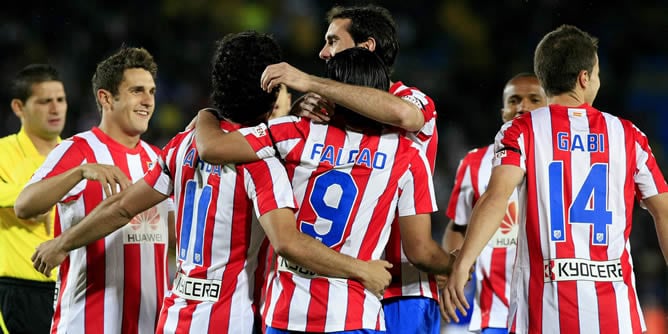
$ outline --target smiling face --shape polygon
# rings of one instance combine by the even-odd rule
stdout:
[[[347,29],[351,22],[351,19],[333,19],[331,22],[325,35],[325,44],[319,53],[320,58],[326,61],[333,57],[338,52],[354,47],[356,45],[351,35]]]
[[[118,94],[110,99],[108,115],[110,119],[110,125],[117,130],[126,136],[137,137],[145,132],[148,128],[149,121],[154,111],[156,86],[153,78],[150,72],[140,68],[131,68],[124,71],[123,79],[118,88]]]
[[[504,107],[502,110],[502,120],[506,122],[516,117],[547,105],[546,98],[546,94],[536,77],[528,76],[522,76],[514,79],[509,82],[504,89],[503,98]]]
[[[31,85],[32,93],[24,103],[17,99],[12,102],[20,105],[17,109],[17,115],[21,118],[24,129],[29,135],[33,135],[41,138],[45,140],[52,140],[58,137],[64,128],[67,109],[67,102],[63,84],[59,81],[45,81]]]

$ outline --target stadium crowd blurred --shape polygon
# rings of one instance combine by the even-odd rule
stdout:
[[[439,113],[438,123],[440,138],[435,179],[440,210],[434,217],[438,241],[447,221],[443,215],[458,162],[469,149],[490,143],[500,124],[489,115],[499,113],[501,106],[499,94],[506,80],[515,73],[532,70],[533,49],[543,34],[563,23],[574,24],[600,38],[599,53],[603,83],[595,107],[632,120],[654,140],[650,143],[664,173],[668,172],[668,132],[664,129],[668,121],[668,45],[662,39],[668,32],[668,2],[620,0],[613,5],[608,2],[541,0],[472,1],[466,0],[378,1],[390,10],[398,22],[401,46],[394,74],[407,84],[418,86],[434,99]],[[0,68],[2,112],[0,116],[0,137],[16,132],[21,125],[10,110],[7,83],[13,74],[28,63],[49,62],[61,71],[68,96],[69,110],[63,138],[96,125],[99,119],[90,85],[91,76],[96,62],[124,45],[145,47],[154,55],[159,66],[156,113],[145,139],[160,146],[188,123],[199,109],[208,105],[210,58],[215,40],[227,33],[250,29],[271,33],[280,41],[286,60],[310,73],[324,75],[324,64],[315,53],[323,44],[322,37],[327,26],[323,13],[334,4],[348,5],[362,2],[342,1],[337,2],[298,0],[223,0],[104,2],[76,0],[39,5],[18,2],[0,13]],[[662,260],[649,214],[638,209],[632,237],[641,304],[668,307],[668,275]]]

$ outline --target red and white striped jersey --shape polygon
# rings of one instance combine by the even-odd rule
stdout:
[[[57,299],[51,333],[145,333],[154,331],[164,293],[168,289],[167,254],[168,239],[167,214],[169,206],[166,201],[132,218],[129,224],[105,237],[86,246],[71,251],[60,266],[57,282]],[[134,182],[140,179],[158,157],[159,149],[142,141],[134,148],[130,149],[115,141],[95,126],[91,131],[80,133],[60,143],[48,156],[45,162],[35,173],[30,183],[50,178],[83,164],[90,163],[116,165]],[[55,235],[77,224],[106,197],[100,182],[82,180],[66,194],[56,207]]]
[[[285,169],[277,158],[272,157],[252,163],[244,164],[211,165],[199,159],[192,130],[177,135],[165,146],[159,162],[147,173],[145,180],[158,191],[167,195],[174,194],[177,210],[176,228],[177,244],[177,274],[171,291],[167,292],[160,315],[157,333],[251,333],[253,326],[253,298],[254,276],[260,244],[266,238],[260,223],[252,223],[253,213],[259,217],[276,208],[295,208],[295,201]],[[226,131],[235,130],[238,126],[223,120],[220,127]]]
[[[585,104],[575,109],[553,104],[521,116],[504,125],[496,137],[494,165],[514,165],[526,170],[525,181],[518,187],[520,226],[518,237],[517,256],[512,280],[509,322],[515,332],[524,333],[641,333],[645,326],[636,291],[629,240],[632,224],[631,220],[635,197],[643,199],[668,191],[668,186],[655,160],[644,134],[629,121],[599,111]]]
[[[422,296],[438,300],[438,290],[434,276],[421,271],[414,267],[408,260],[403,251],[397,220],[395,219],[394,224],[386,250],[386,259],[394,265],[390,271],[393,276],[392,282],[384,294],[384,299],[403,296]],[[435,104],[428,96],[415,87],[408,87],[399,81],[394,83],[390,88],[390,93],[416,105],[422,113],[424,118],[424,125],[419,132],[402,132],[415,143],[427,158],[432,172],[434,171],[438,141]]]
[[[389,236],[392,221],[397,213],[401,216],[430,213],[436,210],[432,181],[428,161],[412,142],[396,131],[373,134],[349,131],[330,125],[313,123],[306,119],[289,116],[270,121],[270,134],[287,168],[297,200],[301,205],[296,219],[299,230],[319,240],[334,250],[364,260],[381,259]],[[269,277],[263,313],[266,325],[280,329],[313,332],[327,332],[362,329],[384,330],[385,324],[380,301],[359,282],[345,279],[322,277],[277,257]],[[254,129],[241,129],[260,157],[274,154],[274,147],[266,128],[259,126]]]
[[[515,259],[518,227],[517,202],[517,193],[513,192],[508,204],[506,213],[499,229],[482,251],[476,262],[476,295],[469,331],[478,331],[482,328],[507,328],[508,304],[512,274],[512,265]],[[446,214],[456,225],[467,225],[470,219],[473,207],[487,188],[492,169],[492,161],[494,153],[494,144],[489,146],[472,150],[462,159],[457,170],[455,184],[452,190]]]

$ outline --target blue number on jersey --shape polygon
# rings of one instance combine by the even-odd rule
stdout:
[[[195,224],[195,243],[193,249],[193,263],[199,265],[203,265],[203,248],[204,230],[206,223],[206,217],[208,209],[212,196],[212,187],[206,184],[199,192],[197,188],[197,181],[190,180],[186,182],[183,210],[183,216],[181,228],[178,258],[185,261],[188,258],[187,253],[189,248],[190,236],[192,229],[193,221]],[[197,213],[196,219],[193,219],[195,210]],[[197,201],[195,197],[199,197]]]
[[[592,245],[608,245],[608,225],[612,225],[612,212],[607,210],[608,189],[607,184],[608,165],[604,163],[597,163],[592,165],[582,185],[570,206],[569,213],[569,223],[593,224]],[[563,190],[563,161],[556,161],[549,164],[549,188],[550,210],[550,236],[552,241],[565,241]],[[593,200],[591,209],[589,207],[590,199]]]
[[[349,174],[335,170],[331,170],[315,178],[312,192],[309,201],[319,220],[323,224],[323,220],[327,221],[330,225],[328,231],[317,231],[314,222],[310,222],[302,221],[300,225],[301,231],[319,240],[329,247],[334,247],[343,241],[346,228],[358,191],[353,179]]]

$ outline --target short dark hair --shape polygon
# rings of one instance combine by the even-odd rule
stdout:
[[[548,96],[554,96],[571,91],[575,86],[580,71],[585,70],[591,75],[595,64],[598,47],[598,39],[572,25],[563,25],[544,36],[537,46],[534,56],[534,70],[543,88]]]
[[[371,36],[376,42],[376,48],[374,52],[378,54],[387,67],[391,70],[394,64],[399,48],[396,23],[387,9],[376,5],[371,4],[364,6],[354,6],[348,7],[334,6],[327,14],[327,22],[330,23],[335,19],[350,19],[351,22],[347,29],[356,44],[364,42]]]
[[[389,90],[390,82],[389,71],[381,59],[374,53],[365,48],[357,47],[353,47],[337,53],[327,63],[327,77],[337,81],[358,86],[364,86],[379,89],[385,91]],[[382,124],[363,116],[340,105],[336,105],[336,115],[341,115],[346,124],[356,127],[368,129],[378,129],[382,128]]]
[[[33,85],[48,81],[61,81],[58,71],[52,66],[48,64],[31,64],[26,66],[17,73],[11,83],[10,93],[12,99],[20,99],[24,104],[33,93],[32,88]]]
[[[250,126],[265,120],[267,113],[271,111],[276,98],[276,92],[266,92],[261,88],[260,79],[263,72],[268,65],[281,62],[282,58],[280,48],[274,39],[269,35],[251,31],[247,31],[239,33],[228,34],[218,41],[212,62],[211,78],[213,91],[211,97],[213,105],[219,112],[221,116],[239,124]]]
[[[153,57],[146,49],[139,47],[128,47],[124,45],[116,52],[107,58],[97,64],[96,70],[91,80],[92,84],[93,94],[96,95],[99,89],[104,89],[110,91],[114,97],[119,93],[119,87],[123,79],[125,70],[137,68],[144,69],[150,73],[155,80],[158,67]],[[98,100],[98,108],[101,112],[101,106]]]

